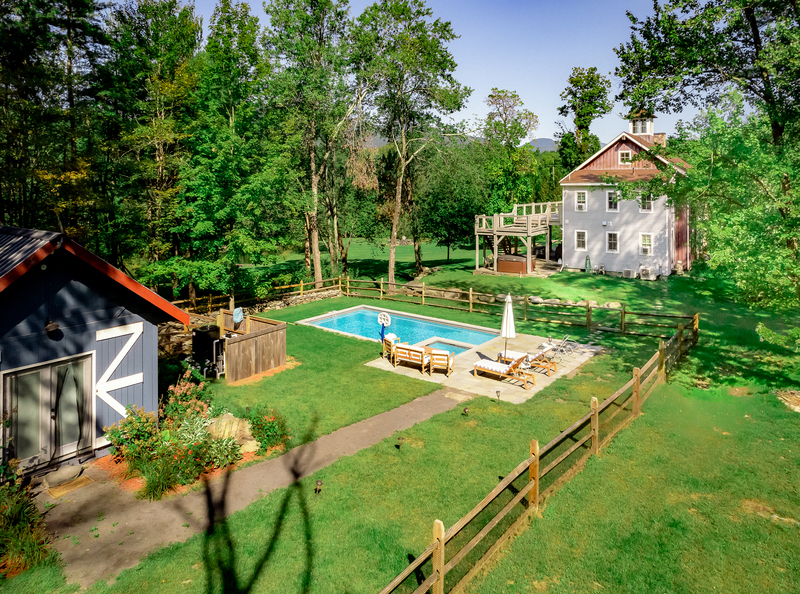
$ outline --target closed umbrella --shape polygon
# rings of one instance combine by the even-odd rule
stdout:
[[[507,342],[509,338],[515,338],[515,332],[514,319],[512,305],[512,299],[509,293],[506,297],[502,320],[501,333],[501,337],[505,338],[504,357],[507,355]]]

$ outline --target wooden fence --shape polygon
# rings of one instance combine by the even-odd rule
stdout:
[[[446,530],[441,520],[435,520],[433,526],[433,542],[379,593],[389,594],[400,589],[418,594],[431,591],[435,594],[443,594],[446,586],[449,592],[460,592],[491,558],[517,531],[532,514],[537,512],[549,496],[581,470],[592,455],[598,455],[614,436],[640,415],[642,406],[655,389],[666,381],[666,373],[698,340],[697,326],[688,332],[680,324],[678,330],[667,342],[661,341],[657,352],[640,368],[634,368],[631,379],[601,402],[592,397],[589,411],[541,448],[536,440],[531,440],[528,458],[519,464],[468,513]],[[407,584],[414,579],[417,583]],[[493,538],[485,540],[491,534]]]
[[[218,316],[217,321],[221,334],[234,331],[238,336],[225,340],[225,375],[228,383],[239,381],[286,364],[286,323],[257,317],[245,316],[240,324],[234,324],[232,311],[222,310]]]

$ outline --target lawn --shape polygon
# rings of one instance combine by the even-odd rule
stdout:
[[[787,324],[773,312],[754,311],[732,302],[730,284],[712,276],[648,283],[564,273],[550,279],[506,279],[513,293],[623,301],[632,307],[687,313],[701,312],[700,344],[645,405],[644,416],[621,434],[605,453],[548,502],[542,519],[512,545],[485,582],[473,582],[476,590],[503,591],[519,583],[524,591],[594,591],[596,582],[615,591],[720,591],[782,592],[797,590],[799,526],[746,511],[773,509],[779,517],[800,519],[796,489],[800,476],[799,414],[787,412],[774,396],[777,389],[795,387],[800,380],[797,356],[759,342],[754,330],[758,320]],[[439,518],[448,526],[467,511],[524,457],[531,438],[546,442],[587,410],[589,399],[612,393],[655,348],[654,339],[606,334],[601,338],[609,352],[590,361],[573,377],[559,380],[520,406],[479,398],[470,402],[468,417],[458,408],[406,430],[401,450],[394,437],[335,463],[292,488],[275,492],[235,515],[212,536],[199,536],[157,552],[110,586],[97,584],[92,592],[196,592],[228,590],[235,578],[238,590],[258,592],[376,592],[430,543],[432,519]],[[337,298],[271,312],[268,316],[290,321],[288,351],[304,364],[249,387],[219,389],[218,398],[232,407],[249,406],[261,398],[280,409],[299,427],[308,427],[318,415],[317,435],[356,418],[369,398],[410,399],[414,390],[429,391],[432,385],[414,380],[398,384],[394,375],[364,368],[362,363],[377,355],[378,345],[292,324],[303,318],[373,300]],[[493,288],[504,279],[471,276],[463,264],[454,263],[429,279],[429,284]],[[69,589],[56,568],[36,570],[9,583],[15,592]],[[492,327],[499,326],[499,317],[397,303],[383,303],[386,307]],[[750,567],[771,558],[775,561],[754,569],[757,580],[723,580],[727,567]],[[546,325],[520,322],[518,332],[548,332]],[[350,410],[332,421],[322,419],[339,407]],[[314,496],[315,480],[324,481],[320,496]],[[273,547],[267,547],[277,525],[281,527]],[[392,400],[385,400],[375,408],[385,410]],[[399,385],[405,394],[380,394],[395,391]],[[585,329],[567,330],[585,337]]]

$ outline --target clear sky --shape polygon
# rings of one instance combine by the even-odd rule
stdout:
[[[484,101],[493,87],[517,91],[526,107],[538,116],[540,123],[536,138],[552,138],[559,118],[557,110],[561,103],[559,96],[573,67],[597,67],[600,72],[612,77],[612,94],[618,92],[619,84],[612,74],[618,62],[613,49],[630,38],[630,24],[626,15],[626,9],[641,18],[652,13],[652,0],[426,0],[435,18],[450,21],[459,38],[449,45],[458,65],[455,79],[474,90],[466,108],[455,118],[470,119],[474,115],[485,116],[487,109]],[[623,105],[618,103],[612,113],[593,123],[591,131],[606,143],[628,127],[621,117]],[[672,134],[677,119],[690,119],[694,112],[679,114],[657,114],[655,131]],[[195,6],[207,28],[217,0],[195,0]],[[372,0],[351,0],[351,16],[359,15]],[[251,9],[266,25],[266,17],[260,0],[250,2]]]

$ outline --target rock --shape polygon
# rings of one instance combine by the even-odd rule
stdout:
[[[606,307],[616,309],[620,309],[622,308],[622,304],[618,302],[608,302],[603,306]]]
[[[477,296],[477,298],[480,302],[487,303],[495,303],[496,301],[495,297],[492,295],[488,295],[482,294]]]
[[[426,297],[431,298],[440,298],[445,294],[441,291],[436,289],[427,289],[426,287],[425,293]]]
[[[549,304],[560,304],[560,300],[556,298],[552,298],[550,299],[546,299],[545,298],[544,303]]]
[[[588,300],[588,305],[591,307],[599,307],[598,303],[596,301],[590,300],[589,302]]]
[[[443,270],[442,267],[438,267],[438,266],[430,269],[429,268],[430,272],[435,273],[440,272]]]
[[[538,296],[533,296],[533,295],[528,298],[528,299],[530,303],[535,304],[539,304],[544,303],[544,299]]]
[[[80,475],[82,471],[82,467],[79,465],[71,465],[67,466],[63,466],[60,468],[47,474],[42,481],[43,488],[46,490],[72,481]]]
[[[214,419],[208,427],[209,432],[212,438],[219,439],[233,437],[240,444],[242,453],[255,452],[260,448],[259,443],[254,439],[250,430],[250,424],[248,420],[236,418],[232,414],[228,413]]]
[[[577,302],[577,305],[582,306],[586,306],[588,302],[585,300],[581,300]]]
[[[459,288],[451,287],[444,292],[444,297],[448,299],[459,299],[463,296]]]
[[[570,305],[574,305],[575,303],[575,301],[573,300],[566,300],[562,302],[562,303]]]

